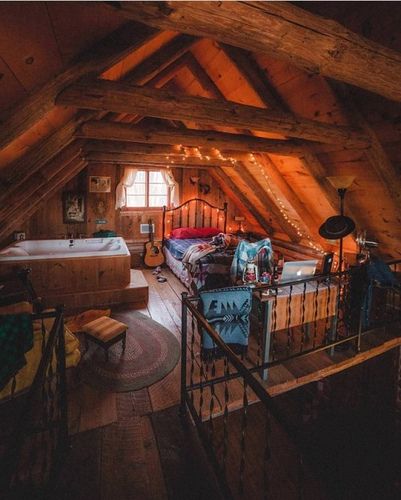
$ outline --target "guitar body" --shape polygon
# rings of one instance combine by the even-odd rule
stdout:
[[[151,219],[149,219],[149,240],[145,245],[145,251],[144,262],[146,266],[151,268],[159,266],[163,264],[165,260],[164,255],[162,250],[162,246],[160,242],[155,242],[153,238],[152,228],[153,224]]]
[[[150,241],[145,244],[145,251],[144,262],[146,266],[151,268],[159,266],[163,264],[165,259],[164,260],[164,255],[162,251],[162,246],[160,242],[154,242]]]

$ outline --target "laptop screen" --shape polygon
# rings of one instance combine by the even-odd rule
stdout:
[[[291,281],[300,280],[312,277],[314,275],[318,261],[316,260],[310,260],[306,261],[293,261],[285,262],[283,268],[282,274],[280,279],[280,283],[291,282]]]

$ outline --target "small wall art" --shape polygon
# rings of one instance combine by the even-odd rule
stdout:
[[[63,221],[65,224],[72,223],[80,223],[85,222],[86,218],[86,209],[85,194],[77,192],[63,192]]]
[[[109,176],[89,176],[89,192],[98,193],[110,193],[111,191],[111,177]]]

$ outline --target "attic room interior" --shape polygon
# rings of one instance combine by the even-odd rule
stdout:
[[[171,499],[401,499],[401,58],[401,2],[140,1],[106,2],[0,2],[0,458],[0,497],[8,499]]]

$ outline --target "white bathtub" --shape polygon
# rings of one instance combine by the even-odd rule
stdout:
[[[130,253],[123,238],[118,237],[110,238],[95,238],[67,240],[29,240],[17,242],[0,251],[0,278],[25,267],[31,268],[31,279],[37,293],[44,297],[64,293],[81,293],[95,292],[99,290],[111,290],[122,289],[130,283]]]
[[[71,240],[67,239],[41,240],[26,240],[17,242],[10,245],[0,251],[0,262],[16,262],[30,260],[39,260],[55,258],[59,259],[68,258],[115,256],[122,255],[129,256],[130,254],[124,239],[121,237],[113,237],[111,238],[98,238],[76,239]]]

